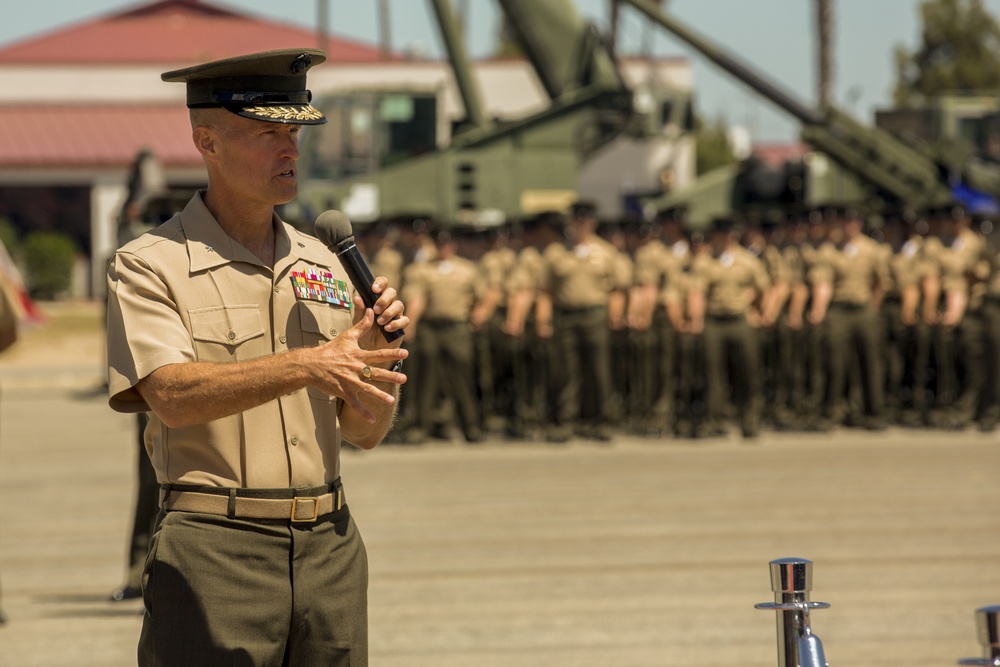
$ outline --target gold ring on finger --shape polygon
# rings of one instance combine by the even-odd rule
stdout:
[[[366,365],[362,368],[360,373],[364,380],[370,380],[372,375],[372,366]]]

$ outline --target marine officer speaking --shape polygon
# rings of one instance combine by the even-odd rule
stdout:
[[[409,323],[395,289],[381,276],[369,287],[379,298],[368,310],[327,246],[278,219],[273,207],[295,198],[299,127],[326,121],[309,102],[306,71],[326,59],[322,50],[290,49],[245,55],[165,73],[163,81],[185,83],[194,143],[206,165],[210,184],[169,221],[118,250],[109,267],[108,357],[110,405],[121,412],[151,411],[145,442],[161,486],[161,510],[143,576],[144,620],[139,643],[139,665],[367,665],[367,556],[349,512],[340,478],[341,442],[371,450],[382,440],[392,422],[400,386],[407,377],[393,367],[407,355],[398,342],[387,343],[375,323],[395,332]]]

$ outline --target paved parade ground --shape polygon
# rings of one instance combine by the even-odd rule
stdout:
[[[1000,601],[1000,435],[893,429],[879,433],[841,430],[826,434],[765,433],[750,445],[736,437],[693,441],[617,438],[607,445],[575,440],[563,445],[490,441],[475,446],[453,441],[344,453],[345,493],[367,543],[370,561],[371,666],[375,667],[776,666],[775,613],[755,610],[753,604],[772,600],[767,561],[789,555],[814,561],[812,598],[833,605],[812,615],[814,632],[823,640],[827,660],[838,667],[942,666],[983,654],[975,636],[974,609]],[[23,348],[0,360],[0,604],[10,620],[0,628],[0,667],[113,667],[135,665],[134,649],[141,622],[141,601],[110,603],[107,595],[123,581],[133,488],[133,417],[112,413],[99,390],[101,359],[98,331],[76,339],[48,338],[44,357],[31,361]]]

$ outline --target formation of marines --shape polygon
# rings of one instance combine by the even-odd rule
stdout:
[[[682,207],[660,211],[652,220],[599,221],[595,207],[581,201],[567,213],[549,212],[485,231],[413,217],[358,227],[358,243],[377,273],[400,285],[411,320],[406,339],[411,386],[404,394],[396,437],[402,443],[449,437],[457,430],[471,443],[490,433],[560,442],[575,436],[603,441],[623,432],[651,437],[703,438],[725,435],[732,427],[751,439],[764,429],[822,431],[842,426],[878,430],[891,426],[994,430],[1000,414],[1000,253],[989,237],[991,221],[971,217],[961,205],[897,212],[870,226],[859,210],[837,205],[752,223],[720,217],[704,228],[692,228]]]

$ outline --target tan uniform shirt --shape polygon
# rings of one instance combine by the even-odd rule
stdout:
[[[907,240],[897,251],[893,252],[891,246],[884,246],[888,254],[887,264],[890,281],[886,289],[887,295],[899,297],[904,289],[920,284],[927,271],[927,266],[923,254],[923,237],[915,236]]]
[[[943,292],[966,291],[969,296],[968,310],[974,310],[980,306],[986,291],[985,281],[988,277],[988,269],[979,263],[983,250],[984,240],[969,229],[963,229],[958,236],[947,244],[935,237],[928,238],[925,243],[925,254],[928,264],[928,270],[940,278],[941,287]]]
[[[625,286],[629,286],[633,283],[635,270],[635,264],[633,258],[626,252],[618,251],[614,267],[614,283],[620,289]]]
[[[691,260],[690,248],[686,241],[680,241],[670,246],[655,238],[636,250],[634,282],[639,285],[656,285],[660,305],[673,301],[677,301],[683,298],[683,282],[684,274]]]
[[[504,282],[506,293],[511,294],[523,290],[529,290],[535,293],[542,288],[546,273],[546,262],[541,252],[533,246],[527,246],[517,253],[516,262],[511,272]]]
[[[761,253],[759,258],[763,262],[769,278],[772,284],[782,283],[791,284],[791,271],[783,254],[781,249],[777,246],[773,245],[766,245]]]
[[[426,302],[421,320],[468,321],[475,303],[482,299],[486,291],[486,281],[476,264],[464,258],[455,256],[447,259],[437,259],[427,262],[414,264],[407,270],[403,295],[404,301],[413,299],[416,294],[422,296]]]
[[[506,307],[508,294],[506,281],[517,264],[517,254],[511,247],[502,247],[492,249],[483,254],[478,263],[489,289],[499,289],[501,296],[498,307]]]
[[[138,381],[164,365],[191,362],[239,362],[325,342],[352,326],[352,286],[336,258],[322,243],[275,218],[275,258],[273,270],[226,234],[204,205],[201,192],[174,218],[118,250],[109,269],[108,350],[110,406],[125,413],[150,410],[134,388]],[[341,435],[337,416],[339,401],[315,389],[305,388],[246,411],[202,424],[170,428],[151,413],[145,443],[159,482],[242,487],[278,488],[316,486],[338,478]]]
[[[806,263],[803,255],[802,248],[796,245],[786,245],[781,250],[782,256],[787,272],[788,280],[791,285],[795,285],[803,283],[806,278]]]
[[[404,261],[403,256],[399,251],[394,248],[388,247],[382,247],[375,252],[370,262],[370,268],[372,275],[376,277],[383,276],[387,278],[390,286],[394,287],[398,291],[401,285],[403,265]]]
[[[739,246],[733,246],[717,256],[710,253],[699,254],[693,261],[691,269],[691,288],[705,293],[705,314],[709,316],[720,316],[729,317],[747,313],[755,297],[770,287],[770,282],[763,264],[759,259],[746,249]]]
[[[547,263],[547,274],[544,287],[552,296],[553,304],[558,308],[575,309],[607,305],[612,291],[616,289],[626,289],[628,285],[619,283],[615,268],[619,251],[603,239],[595,238],[569,249],[559,244],[550,244],[543,253]]]
[[[885,286],[888,281],[883,253],[876,242],[865,235],[839,246],[831,242],[824,243],[817,251],[814,282],[829,281],[833,288],[831,302],[855,305],[865,305],[872,302],[874,287],[878,285]]]

